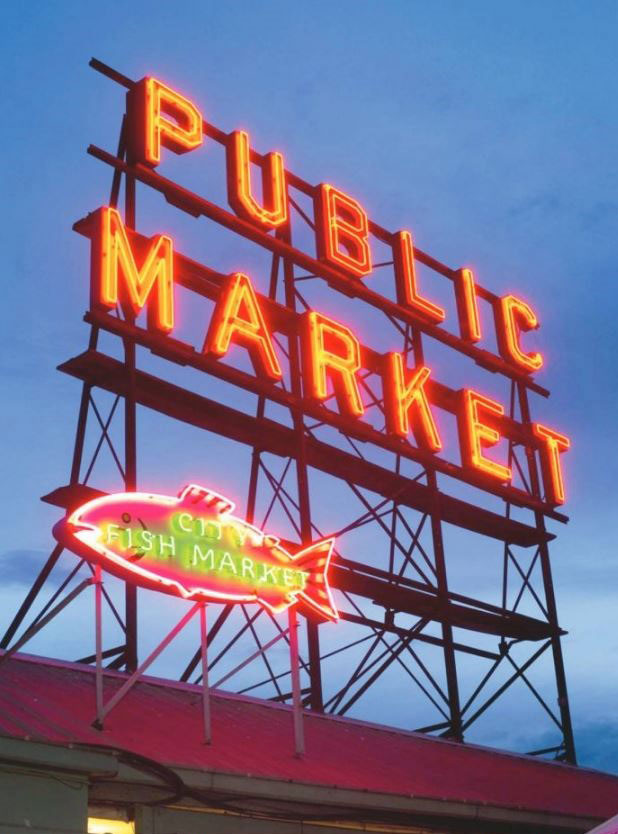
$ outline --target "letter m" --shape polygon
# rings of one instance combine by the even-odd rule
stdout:
[[[160,235],[153,237],[145,244],[135,236],[131,244],[125,227],[118,211],[110,207],[104,207],[97,211],[96,232],[92,251],[93,261],[93,279],[91,303],[94,308],[114,309],[118,303],[130,310],[136,316],[148,302],[148,326],[167,333],[174,327],[173,272],[173,242],[168,236]]]

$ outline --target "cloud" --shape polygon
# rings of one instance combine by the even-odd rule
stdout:
[[[618,721],[609,717],[602,720],[576,721],[574,725],[574,736],[577,760],[579,766],[593,769],[609,773],[618,774]],[[538,735],[528,749],[541,749],[551,746],[556,743],[556,734],[552,732]],[[510,744],[508,749],[514,749],[514,745]]]
[[[575,728],[575,738],[577,757],[580,765],[618,774],[618,721],[606,721],[590,722]]]
[[[42,550],[15,549],[0,554],[0,584],[5,585],[30,585],[35,579],[45,564],[50,553]],[[67,576],[74,566],[74,560],[61,555],[46,582],[56,586]]]

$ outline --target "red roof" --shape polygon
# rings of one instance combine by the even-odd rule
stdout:
[[[19,654],[0,666],[0,734],[63,744],[74,742],[118,746],[173,766],[370,791],[380,793],[476,803],[541,812],[605,819],[618,812],[618,777],[586,769],[428,737],[424,735],[338,717],[305,713],[306,754],[302,759],[294,758],[291,708],[271,702],[218,692],[211,695],[213,745],[202,745],[201,687],[143,677],[108,716],[103,732],[90,727],[95,715],[95,678],[93,668]],[[121,686],[126,676],[115,672],[105,672],[105,701]]]

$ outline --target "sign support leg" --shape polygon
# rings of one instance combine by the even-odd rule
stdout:
[[[288,609],[289,617],[290,657],[291,669],[293,712],[294,731],[295,743],[295,756],[300,757],[305,753],[303,720],[300,683],[298,641],[298,625],[296,609],[292,606]]]
[[[98,727],[102,729],[103,713],[103,679],[102,656],[102,573],[100,565],[95,565],[95,643],[96,665],[96,722]]]
[[[306,447],[307,436],[302,412],[298,409],[292,409],[291,414],[297,438],[298,455],[296,463],[300,531],[303,545],[309,544],[313,541],[312,532],[311,510]],[[309,665],[309,704],[312,710],[324,712],[318,624],[307,618],[307,642]],[[297,336],[293,333],[289,338],[288,344],[290,363],[292,393],[301,398],[301,361]],[[296,303],[294,265],[290,259],[284,259],[284,283],[286,307],[296,312]],[[292,244],[291,233],[289,228],[280,233],[281,238],[290,245]]]
[[[203,714],[204,736],[204,744],[212,744],[211,716],[208,674],[207,643],[207,631],[206,604],[202,604],[200,608],[200,628],[201,650],[202,680],[202,696]]]
[[[571,764],[577,764],[573,730],[569,704],[566,676],[560,638],[559,625],[547,539],[542,539],[539,545],[539,550],[546,603],[549,621],[554,628],[551,639],[559,707],[563,734],[564,759]],[[534,451],[526,446],[528,469],[533,494],[538,500],[543,496]],[[524,425],[530,425],[531,419],[527,391],[524,385],[519,382],[518,389],[521,416]],[[535,511],[536,529],[545,534],[545,519],[541,512]]]
[[[125,398],[125,487],[126,491],[135,491],[137,487],[137,423],[135,387],[136,373],[136,345],[133,339],[127,337],[124,341],[124,352],[127,386]],[[129,583],[125,583],[125,616],[126,638],[125,667],[128,672],[134,672],[138,666],[137,611],[137,587]],[[127,228],[134,229],[136,218],[136,178],[126,175],[125,180],[125,221]]]
[[[142,663],[137,670],[131,674],[125,682],[103,707],[99,724],[95,721],[93,725],[100,729],[103,720],[127,693],[169,644],[182,630],[198,611],[200,607],[201,603],[197,602],[190,609],[151,653]]]
[[[450,719],[448,731],[445,735],[454,740],[463,741],[463,734],[461,708],[452,625],[444,620],[442,624],[442,638]],[[434,554],[434,559],[439,598],[446,606],[448,602],[448,587],[446,566],[436,471],[430,467],[426,467],[427,484],[431,495],[430,519]],[[415,328],[412,333],[412,345],[416,362],[424,362],[423,346],[420,331]],[[408,336],[406,331],[405,349],[409,348]]]

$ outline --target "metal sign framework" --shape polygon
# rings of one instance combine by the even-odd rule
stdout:
[[[303,703],[306,708],[344,715],[394,669],[432,705],[437,721],[415,729],[462,741],[467,730],[515,684],[522,684],[543,709],[556,733],[556,743],[536,753],[576,762],[548,545],[553,536],[546,531],[545,518],[566,521],[544,497],[535,452],[525,442],[523,428],[531,425],[529,393],[547,396],[547,391],[499,358],[454,338],[436,326],[408,317],[400,306],[293,248],[291,224],[271,235],[127,158],[127,131],[124,119],[116,156],[91,145],[87,152],[114,169],[109,206],[117,207],[124,181],[124,225],[135,229],[137,182],[158,192],[172,205],[194,217],[204,217],[262,246],[272,254],[268,298],[276,325],[274,338],[290,367],[290,387],[272,385],[142,327],[130,316],[111,315],[92,308],[84,318],[91,328],[87,351],[61,365],[59,369],[83,382],[69,486],[57,489],[44,499],[67,510],[100,493],[88,484],[102,448],[109,450],[127,491],[137,490],[137,406],[246,445],[252,450],[245,518],[253,523],[260,499],[267,505],[266,517],[279,506],[302,544],[334,532],[340,538],[363,527],[384,535],[387,543],[381,565],[349,558],[342,545],[332,566],[331,581],[348,607],[340,615],[354,630],[354,639],[332,650],[322,639],[317,621],[306,618]],[[433,338],[469,356],[482,368],[505,375],[510,385],[508,464],[516,472],[520,487],[491,486],[374,428],[339,418],[334,411],[308,404],[300,387],[300,355],[294,320],[299,312],[310,308],[306,286],[323,278],[331,288],[372,305],[401,339],[403,354],[422,364],[426,340]],[[503,569],[499,604],[493,604],[452,591],[448,583],[444,528],[446,523],[500,543]],[[270,684],[276,701],[290,701],[293,689],[281,688],[290,671],[278,673],[266,654],[270,644],[259,633],[255,621],[262,612],[243,611],[244,622],[234,626],[231,605],[223,605],[208,630],[207,641],[213,665],[231,651],[241,636],[251,634],[257,649],[244,663],[263,663],[267,677],[242,691]],[[198,368],[257,396],[253,415],[138,369],[138,347],[178,364]],[[318,529],[310,470],[333,477],[346,486],[362,511],[336,531]],[[125,642],[99,652],[115,668],[138,670],[138,620],[136,588],[126,584],[124,617],[100,582],[96,587],[122,629]],[[186,290],[213,300],[225,276],[179,255],[179,282]],[[92,580],[85,580],[58,603],[80,569],[96,569],[81,560],[10,649],[17,649]],[[0,647],[10,647],[63,551],[55,547],[9,626]],[[505,501],[503,515],[445,492],[449,476],[466,480]],[[547,654],[552,657],[558,710],[531,680],[530,667]],[[487,666],[464,702],[457,667],[458,656],[475,656]],[[288,175],[289,201],[297,221],[313,227],[300,198],[313,196],[313,187],[294,175]],[[374,369],[367,370],[359,381],[374,413],[383,415],[385,407]],[[354,663],[343,681],[329,674],[327,660],[354,651]],[[199,682],[205,647],[201,643],[178,676]],[[123,362],[98,350],[102,330],[121,339]],[[124,406],[124,450],[120,454],[111,439],[111,426],[121,401]],[[93,59],[90,66],[130,91],[133,81]],[[421,263],[452,280],[455,272],[424,253],[416,253]],[[94,399],[96,388],[112,393],[114,403],[106,416]],[[270,402],[288,409],[291,425],[266,415]],[[94,426],[99,435],[90,461],[84,461],[86,434]],[[224,146],[228,135],[204,122],[205,134]],[[74,225],[77,232],[91,237],[93,224],[86,218]],[[525,599],[534,601],[538,616],[519,613]],[[513,508],[527,509],[533,523],[513,519]],[[433,666],[420,656],[417,646],[433,648]],[[389,233],[372,223],[370,231],[378,240],[386,240]],[[486,641],[487,648],[465,638],[470,632]],[[279,636],[289,642],[289,635],[271,618]],[[500,685],[494,683],[505,666],[510,670]],[[497,300],[488,290],[479,290],[488,302]],[[232,625],[232,635],[223,646],[223,632]],[[514,656],[525,647],[526,659]],[[252,150],[253,163],[263,159]],[[95,654],[80,660],[94,663]],[[284,461],[276,472],[275,460]]]

